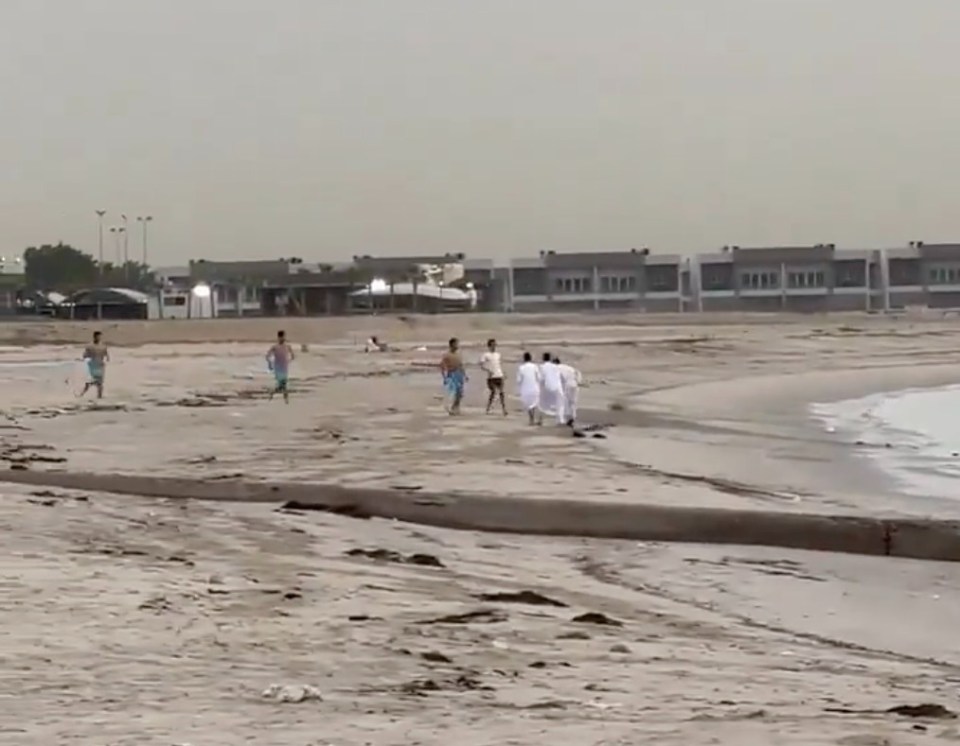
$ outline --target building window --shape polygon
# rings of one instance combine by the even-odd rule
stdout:
[[[929,270],[929,284],[934,285],[949,285],[960,284],[960,268],[950,267],[934,267]]]
[[[582,294],[591,292],[591,279],[588,277],[562,277],[555,280],[556,293],[561,294]]]
[[[630,275],[628,276],[600,276],[600,282],[601,292],[606,293],[627,293],[634,292],[636,288],[636,276]]]
[[[779,273],[775,272],[746,272],[741,275],[741,288],[756,290],[775,289],[779,288]]]
[[[793,288],[821,288],[825,287],[825,275],[823,271],[808,271],[804,272],[789,272],[787,277],[788,281],[788,287]]]
[[[704,290],[731,290],[733,281],[732,266],[728,264],[722,265],[706,265],[701,267],[701,288]]]
[[[679,275],[677,267],[669,266],[647,267],[647,290],[655,292],[677,292],[679,284]]]
[[[836,287],[844,288],[865,287],[867,283],[867,267],[866,263],[858,263],[844,262],[844,263],[834,263],[835,281]]]

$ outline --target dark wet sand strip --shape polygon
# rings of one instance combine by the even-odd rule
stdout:
[[[357,518],[383,518],[444,528],[522,534],[690,543],[752,545],[943,561],[960,561],[960,522],[949,521],[785,513],[779,512],[505,497],[477,494],[445,494],[305,483],[210,480],[51,471],[0,470],[0,482],[162,498],[288,504],[302,510],[320,510]]]

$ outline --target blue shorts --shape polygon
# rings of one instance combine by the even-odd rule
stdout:
[[[464,391],[465,383],[465,375],[463,371],[454,371],[446,375],[444,381],[444,385],[448,394],[454,396],[462,396]]]
[[[90,379],[96,383],[102,383],[105,371],[103,365],[88,359],[87,364],[87,368]]]
[[[288,371],[275,369],[273,371],[275,380],[278,387],[286,387],[288,380]]]

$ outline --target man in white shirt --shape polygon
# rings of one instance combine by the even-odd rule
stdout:
[[[518,392],[524,409],[528,415],[530,425],[535,425],[540,396],[540,371],[537,365],[533,362],[531,353],[525,352],[523,356],[523,362],[517,369],[517,380]]]
[[[494,401],[498,396],[504,417],[508,414],[505,401],[504,378],[500,353],[497,350],[496,340],[491,338],[487,343],[487,350],[480,358],[480,368],[486,372],[489,395],[485,413],[490,414]]]
[[[575,423],[577,415],[577,406],[579,386],[582,382],[582,377],[579,370],[568,364],[562,363],[558,357],[554,357],[553,362],[558,367],[563,390],[566,408],[565,413],[565,421],[568,426],[573,427]]]
[[[566,406],[559,368],[554,362],[551,353],[543,353],[543,362],[540,367],[541,385],[540,406],[540,417],[539,421],[542,425],[543,415],[554,416],[560,425],[564,424],[564,419]]]

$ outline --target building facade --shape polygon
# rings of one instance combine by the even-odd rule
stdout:
[[[811,246],[746,248],[726,247],[720,252],[695,257],[698,293],[697,309],[701,311],[767,311],[822,312],[827,311],[882,310],[884,302],[882,276],[882,252],[875,250],[839,250],[830,243]]]
[[[690,301],[690,261],[686,258],[668,255],[652,255],[646,250],[631,249],[627,251],[558,253],[554,251],[542,252],[538,258],[512,260],[508,280],[509,310],[522,312],[632,309],[640,311],[687,311]]]
[[[912,242],[908,247],[887,250],[884,284],[888,309],[899,309],[917,306],[932,308],[960,308],[960,244],[926,244],[922,242]]]
[[[189,281],[192,286],[203,284],[208,285],[214,298],[218,316],[260,315],[263,309],[262,288],[270,281],[286,277],[304,267],[300,260],[277,259],[277,260],[221,261],[195,260],[189,263]]]
[[[418,282],[475,292],[477,312],[525,312],[634,310],[639,313],[737,311],[817,313],[835,311],[886,311],[912,307],[960,308],[960,244],[928,244],[918,241],[901,248],[838,248],[833,245],[750,247],[728,246],[717,252],[687,256],[656,254],[644,249],[592,252],[543,251],[537,256],[502,263],[455,254],[382,257],[363,255],[340,265],[281,260],[242,262],[190,262],[188,282],[208,284],[216,295],[218,315],[252,314],[323,315],[360,312],[350,298],[360,289],[377,284],[414,286],[411,303],[390,297],[377,311],[434,311],[416,297]]]

